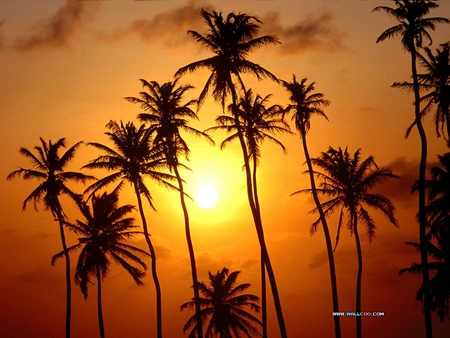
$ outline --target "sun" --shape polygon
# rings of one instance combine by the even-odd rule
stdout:
[[[196,196],[196,201],[199,206],[204,209],[210,209],[214,207],[217,203],[218,201],[218,197],[216,192],[213,188],[207,187],[202,187],[198,192]]]

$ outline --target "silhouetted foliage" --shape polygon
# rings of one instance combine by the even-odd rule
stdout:
[[[236,285],[236,281],[240,271],[229,272],[228,268],[224,268],[215,274],[209,273],[209,285],[202,282],[199,283],[199,291],[204,296],[200,298],[201,304],[201,311],[202,325],[208,324],[205,334],[205,338],[212,338],[217,336],[224,338],[241,337],[242,334],[246,337],[261,336],[257,328],[263,323],[246,310],[248,309],[259,313],[260,309],[258,304],[259,298],[252,294],[244,294],[242,293],[250,287],[248,283]],[[192,328],[188,338],[194,338],[198,323],[195,316],[192,316],[183,327],[184,333]],[[181,305],[180,310],[189,309],[194,309],[194,300]]]
[[[146,273],[131,264],[127,260],[133,261],[146,270],[146,265],[135,253],[146,255],[149,254],[134,246],[125,243],[126,240],[133,236],[136,232],[133,218],[125,218],[135,207],[131,205],[118,206],[118,198],[116,193],[109,194],[104,193],[100,196],[92,196],[92,212],[87,204],[81,204],[81,211],[86,221],[77,220],[76,223],[65,222],[65,226],[77,234],[83,236],[78,238],[79,243],[68,248],[69,253],[81,249],[75,273],[75,281],[80,287],[85,299],[88,297],[88,286],[91,282],[91,277],[96,277],[97,281],[99,329],[101,338],[105,337],[101,296],[102,291],[101,282],[110,273],[111,260],[123,267],[133,278],[137,285],[143,285],[142,279]],[[53,256],[52,263],[65,255],[64,251]]]
[[[25,180],[34,179],[42,181],[23,202],[23,211],[29,202],[33,201],[36,210],[36,203],[42,201],[46,210],[50,210],[53,216],[57,218],[59,225],[60,236],[63,249],[63,252],[67,252],[67,247],[65,237],[63,224],[66,217],[59,199],[60,195],[67,195],[78,204],[81,202],[81,195],[72,191],[66,184],[71,181],[85,183],[86,181],[95,179],[94,177],[77,172],[71,172],[65,171],[65,168],[73,158],[76,150],[82,142],[78,142],[70,148],[61,156],[59,153],[61,149],[66,147],[64,138],[59,139],[56,143],[47,142],[40,138],[41,146],[34,146],[37,155],[25,148],[20,148],[20,153],[29,159],[35,169],[29,169],[21,168],[12,172],[8,175],[7,179],[12,179],[18,176],[22,176]],[[66,338],[70,338],[71,314],[71,289],[70,266],[70,259],[68,254],[65,255],[66,273]]]
[[[351,156],[346,147],[344,151],[340,148],[336,150],[331,147],[327,152],[323,152],[319,158],[313,158],[311,162],[325,172],[314,171],[315,176],[321,180],[320,187],[316,189],[319,194],[331,197],[331,199],[321,204],[326,218],[340,208],[335,250],[338,243],[340,232],[343,222],[344,210],[348,213],[347,227],[355,239],[358,259],[358,268],[356,288],[356,313],[361,311],[362,253],[358,229],[358,221],[365,225],[369,240],[374,239],[376,226],[364,204],[382,212],[393,225],[399,226],[394,216],[395,209],[393,203],[383,195],[369,192],[371,189],[391,178],[399,178],[387,167],[378,168],[372,155],[361,161],[360,148]],[[362,336],[362,330],[361,317],[356,317],[356,329],[358,338]],[[311,226],[311,232],[315,232],[320,218]],[[310,188],[298,192],[311,192]]]

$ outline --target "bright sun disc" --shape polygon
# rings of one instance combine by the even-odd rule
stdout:
[[[209,187],[204,187],[199,190],[196,197],[196,201],[199,206],[204,209],[210,209],[214,207],[217,203],[218,199],[218,197],[214,189],[213,189]]]

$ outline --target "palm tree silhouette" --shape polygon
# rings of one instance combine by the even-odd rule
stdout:
[[[226,100],[230,95],[232,104],[236,108],[238,99],[237,88],[245,89],[241,74],[248,73],[255,75],[257,79],[267,78],[278,81],[272,73],[259,65],[248,60],[247,55],[254,50],[267,45],[279,43],[277,39],[271,36],[255,37],[259,30],[260,21],[257,17],[242,13],[231,13],[224,19],[222,13],[214,11],[210,13],[202,9],[201,13],[208,28],[208,32],[205,36],[195,31],[189,30],[188,33],[198,42],[213,53],[213,57],[191,63],[179,69],[175,75],[179,77],[188,72],[193,72],[202,68],[206,68],[212,71],[199,97],[199,105],[205,100],[207,94],[211,88],[213,98],[221,103],[223,109]],[[269,279],[281,335],[283,338],[287,336],[276,280],[265,243],[263,227],[259,208],[257,208],[254,196],[249,158],[244,138],[239,121],[239,116],[238,112],[232,112],[237,128],[238,137],[243,154],[248,199]]]
[[[237,112],[239,120],[239,125],[236,125],[235,118],[227,115],[222,115],[216,118],[217,126],[209,128],[206,130],[224,130],[233,134],[226,138],[221,144],[221,149],[225,148],[227,144],[238,138],[238,130],[240,127],[245,137],[247,147],[248,161],[252,163],[252,186],[256,208],[260,210],[257,185],[257,168],[261,154],[260,151],[260,144],[266,139],[270,140],[280,146],[285,153],[286,151],[284,145],[270,134],[292,133],[288,124],[283,120],[285,112],[280,105],[265,106],[272,95],[268,95],[263,98],[259,95],[255,96],[250,88],[245,93],[244,97],[240,98],[239,102],[237,106],[230,105],[228,108],[230,112]],[[266,287],[265,280],[265,270],[264,257],[261,250],[261,280],[263,337],[267,337]]]
[[[421,48],[423,43],[424,38],[432,42],[431,37],[427,30],[430,29],[434,30],[437,23],[450,23],[448,19],[439,17],[429,18],[425,17],[431,10],[439,6],[432,0],[394,0],[396,7],[382,6],[375,7],[373,11],[383,11],[401,23],[384,31],[377,39],[377,43],[396,36],[400,35],[403,48],[411,55],[411,67],[412,73],[415,109],[413,125],[417,126],[421,144],[421,149],[419,173],[418,201],[419,207],[419,232],[420,242],[423,248],[427,248],[426,229],[425,200],[425,182],[427,155],[427,143],[426,134],[422,124],[422,117],[420,105],[420,99],[419,84],[417,68],[417,48]],[[429,281],[426,250],[421,250],[421,263],[423,266],[422,272],[424,289],[424,313],[427,338],[432,338],[432,332],[431,313],[429,307],[428,285]]]
[[[81,211],[86,221],[77,220],[75,224],[63,222],[69,229],[82,236],[78,239],[79,243],[68,248],[66,252],[74,252],[81,248],[75,274],[75,281],[80,287],[85,299],[88,297],[88,286],[91,282],[91,277],[95,275],[97,282],[97,305],[100,337],[105,338],[102,304],[102,280],[110,273],[111,260],[117,263],[127,271],[138,285],[143,285],[142,279],[145,274],[142,270],[130,264],[127,259],[139,265],[145,270],[147,265],[134,253],[148,255],[148,253],[134,246],[125,243],[125,240],[133,236],[137,232],[131,230],[138,226],[133,225],[134,219],[124,217],[135,208],[131,205],[118,206],[118,198],[117,193],[109,194],[105,193],[99,197],[92,195],[92,212],[86,203],[81,205]],[[65,255],[65,250],[52,257],[52,265],[59,258]]]
[[[59,199],[59,195],[67,195],[78,204],[81,200],[81,195],[77,194],[67,187],[66,183],[71,181],[84,183],[89,180],[95,179],[94,177],[77,172],[73,172],[65,171],[66,166],[73,159],[75,152],[82,142],[77,143],[60,156],[59,151],[66,147],[65,139],[61,138],[55,144],[50,140],[47,142],[40,138],[41,146],[34,146],[37,156],[27,149],[22,147],[19,152],[30,160],[34,168],[30,169],[21,168],[10,173],[7,177],[8,180],[18,176],[22,176],[24,180],[35,179],[42,181],[23,202],[23,210],[25,210],[28,203],[33,201],[36,210],[36,204],[40,201],[44,202],[45,210],[49,210],[58,221],[61,241],[65,258],[66,292],[66,338],[70,338],[71,314],[71,288],[70,265],[70,259],[67,253],[67,248],[64,230],[64,222],[66,217]]]
[[[320,194],[330,196],[331,199],[321,204],[325,217],[330,215],[340,208],[340,212],[336,242],[337,247],[345,209],[348,215],[347,227],[354,236],[356,244],[358,261],[358,267],[356,289],[356,312],[361,312],[361,288],[363,260],[358,228],[358,220],[366,226],[369,242],[375,235],[376,225],[363,204],[367,205],[382,212],[393,225],[399,226],[394,216],[395,208],[391,201],[383,195],[370,193],[369,190],[391,178],[399,178],[386,167],[378,168],[372,155],[361,162],[360,148],[352,156],[346,148],[343,152],[341,148],[335,150],[331,146],[327,152],[322,152],[321,157],[311,159],[312,163],[325,172],[314,171],[315,176],[321,180],[320,187],[316,190]],[[361,317],[356,317],[356,329],[358,338],[362,337]],[[312,228],[314,232],[320,219],[313,224]],[[312,188],[295,192],[311,192]]]
[[[189,107],[197,102],[193,100],[183,104],[181,102],[186,91],[194,88],[190,85],[178,86],[177,80],[160,85],[155,81],[149,82],[145,80],[141,80],[144,88],[148,89],[148,93],[144,91],[140,93],[140,98],[126,97],[125,99],[133,103],[138,103],[145,112],[138,115],[139,119],[148,123],[149,132],[156,134],[154,138],[154,143],[163,150],[162,151],[170,170],[174,172],[178,183],[179,194],[184,217],[186,237],[190,259],[197,318],[201,322],[200,311],[200,307],[197,272],[194,249],[190,231],[190,225],[189,216],[185,201],[185,195],[183,183],[178,167],[180,166],[179,157],[184,155],[187,160],[190,150],[185,141],[180,134],[181,130],[198,136],[202,136],[213,142],[208,135],[196,129],[189,126],[186,118],[195,119],[199,120],[194,111]],[[197,333],[199,338],[203,337],[202,327],[199,324]]]
[[[260,308],[258,304],[259,298],[252,294],[243,294],[243,292],[249,288],[250,284],[246,283],[235,286],[240,271],[229,272],[228,268],[224,268],[215,274],[209,273],[209,286],[202,282],[199,283],[199,288],[202,295],[201,302],[201,308],[202,324],[208,322],[205,338],[210,338],[218,336],[222,338],[240,337],[241,333],[246,337],[261,336],[256,326],[263,324],[259,320],[246,310],[247,308],[256,312],[260,312]],[[195,338],[196,327],[198,323],[195,316],[192,316],[183,327],[184,333],[193,327],[188,338]],[[196,305],[194,300],[182,304],[179,310],[192,309]]]
[[[424,183],[428,192],[428,198],[429,202],[426,207],[426,211],[430,227],[429,231],[429,235],[433,235],[442,228],[448,227],[448,223],[450,220],[450,211],[448,207],[450,200],[450,152],[443,155],[438,155],[439,165],[435,166],[430,169],[431,174],[431,178]],[[417,190],[417,181],[413,188]]]
[[[328,120],[322,108],[328,106],[330,102],[324,99],[324,94],[314,92],[315,88],[315,82],[306,85],[307,78],[303,78],[299,83],[294,74],[291,82],[281,80],[282,85],[290,95],[290,103],[286,108],[287,113],[293,111],[292,120],[294,120],[296,127],[300,134],[308,170],[313,198],[320,217],[320,219],[324,232],[329,263],[332,292],[333,312],[339,312],[338,293],[335,266],[331,238],[326,218],[320,203],[317,192],[311,160],[309,153],[306,139],[306,135],[310,128],[310,118],[315,114],[323,117]],[[333,316],[334,321],[335,333],[336,338],[341,338],[340,321],[339,316]]]
[[[113,173],[99,180],[90,186],[86,191],[92,194],[98,190],[118,180],[121,180],[114,191],[119,191],[126,180],[133,185],[137,201],[145,238],[151,257],[151,265],[152,277],[155,285],[156,299],[157,327],[157,337],[162,338],[162,312],[161,289],[157,272],[156,254],[149,233],[141,196],[142,195],[146,198],[152,208],[154,208],[151,195],[144,182],[144,177],[148,177],[157,182],[167,187],[177,189],[169,181],[174,179],[173,175],[164,172],[168,167],[161,150],[151,145],[151,136],[143,124],[138,128],[131,122],[125,124],[111,121],[106,126],[111,131],[105,133],[115,145],[116,150],[99,143],[88,143],[107,154],[98,157],[82,168],[92,169],[105,169]]]
[[[427,255],[428,255],[435,260],[428,262],[430,271],[434,273],[434,275],[430,280],[430,309],[438,314],[442,323],[445,318],[449,319],[450,280],[450,231],[449,231],[448,222],[446,227],[442,227],[434,236],[436,239],[436,245],[429,241],[426,250]],[[421,274],[423,266],[418,263],[414,263],[408,268],[401,269],[398,274],[402,274],[405,272],[416,274]],[[422,284],[417,293],[416,299],[423,302],[424,298],[424,289]],[[420,244],[411,242],[405,243],[416,248],[420,251]]]
[[[428,102],[422,111],[426,112],[436,105],[436,111],[434,117],[436,131],[438,136],[440,136],[440,130],[444,135],[444,137],[449,145],[450,139],[450,42],[440,45],[440,48],[436,49],[436,54],[433,54],[430,48],[425,47],[424,49],[428,57],[428,59],[420,54],[417,55],[420,63],[424,68],[426,73],[417,75],[421,86],[431,91],[422,97],[422,100],[426,100]],[[444,128],[446,129],[447,138],[445,137]]]

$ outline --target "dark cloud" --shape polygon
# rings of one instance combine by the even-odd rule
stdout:
[[[20,283],[31,284],[35,285],[37,284],[53,286],[61,285],[65,279],[60,276],[59,272],[53,267],[49,264],[48,266],[42,266],[38,267],[31,271],[25,272],[17,276],[17,281]]]
[[[48,47],[55,47],[59,48],[66,47],[75,35],[92,16],[93,12],[99,7],[93,2],[89,1],[67,0],[65,4],[52,16],[39,22],[32,33],[27,36],[19,38],[15,41],[14,46],[17,50],[21,50],[25,51],[37,48]]]
[[[121,40],[131,36],[137,36],[147,43],[160,42],[169,47],[177,47],[191,40],[186,38],[186,34],[187,30],[195,30],[201,31],[204,25],[202,16],[200,14],[202,8],[208,11],[212,10],[212,6],[199,6],[197,2],[191,2],[183,6],[163,12],[150,19],[141,19],[133,21],[128,27],[114,30],[113,32],[103,32],[97,35],[103,40],[114,41]]]
[[[313,14],[307,15],[305,19],[300,21],[293,25],[289,26],[283,26],[279,13],[271,12],[261,17],[261,21],[264,23],[261,28],[261,32],[266,35],[272,35],[277,37],[281,41],[280,52],[284,55],[291,55],[313,50],[325,51],[331,53],[339,49],[344,48],[343,43],[344,34],[334,24],[334,17],[332,13],[328,11],[324,11],[318,14]]]
[[[417,195],[412,192],[412,186],[417,181],[419,172],[419,160],[408,160],[404,157],[395,160],[387,165],[392,171],[395,174],[402,179],[391,179],[377,188],[377,192],[382,194],[393,200],[395,204],[401,205],[407,207],[415,206],[417,203]],[[427,176],[431,167],[438,165],[438,161],[428,162]]]

